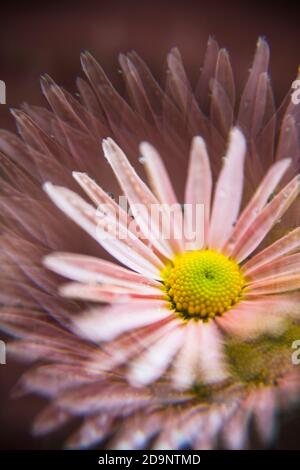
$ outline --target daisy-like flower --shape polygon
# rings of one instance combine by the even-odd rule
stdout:
[[[96,183],[84,174],[74,173],[75,177],[85,191],[96,204],[107,203],[107,213],[97,220],[97,209],[69,190],[46,183],[45,190],[57,206],[104,246],[107,251],[133,271],[90,257],[61,253],[46,257],[46,265],[58,273],[77,281],[63,287],[62,293],[68,296],[108,304],[90,309],[74,321],[76,331],[91,340],[98,341],[112,340],[128,332],[136,331],[136,344],[126,348],[126,354],[121,355],[118,344],[113,344],[109,349],[113,361],[126,363],[133,358],[129,368],[129,381],[136,385],[146,385],[157,379],[171,367],[170,373],[175,386],[189,388],[196,382],[211,383],[227,379],[226,358],[222,345],[221,330],[246,338],[264,332],[276,332],[285,316],[299,315],[299,295],[293,291],[300,287],[299,254],[293,254],[300,246],[299,227],[293,230],[258,252],[246,262],[274,226],[283,216],[300,193],[300,178],[298,174],[272,198],[291,162],[288,158],[282,159],[272,165],[238,218],[243,190],[243,179],[246,144],[243,134],[237,129],[232,129],[229,145],[216,186],[211,210],[212,174],[205,144],[201,137],[194,137],[191,152],[185,194],[185,207],[191,206],[190,214],[178,214],[177,223],[183,218],[186,225],[192,224],[197,204],[204,204],[204,217],[195,228],[196,234],[204,230],[204,240],[202,244],[176,238],[172,232],[168,240],[164,239],[158,224],[149,219],[151,231],[158,235],[151,238],[152,249],[128,229],[123,238],[99,236],[99,231],[110,230],[109,224],[114,203]],[[158,189],[156,196],[140,179],[122,151],[111,138],[103,142],[104,152],[131,206],[133,217],[144,235],[149,229],[146,218],[152,206],[174,204],[181,211],[161,158],[148,143],[143,143],[140,149],[154,188]],[[122,212],[122,218],[116,221],[118,234],[124,231],[126,214]],[[151,334],[146,337],[138,329],[147,325],[152,326]],[[188,228],[184,227],[183,233],[191,233]],[[146,210],[139,209],[144,205]]]
[[[169,54],[166,87],[163,91],[140,58],[134,53],[119,56],[131,104],[116,92],[99,66],[87,52],[82,55],[82,64],[89,81],[77,80],[81,102],[76,100],[47,77],[42,79],[42,89],[52,108],[52,112],[27,105],[14,111],[21,139],[5,131],[0,134],[2,231],[1,240],[1,324],[3,329],[18,338],[10,344],[10,350],[19,357],[49,363],[28,372],[21,380],[20,390],[42,393],[53,400],[48,409],[37,419],[35,430],[39,433],[48,432],[75,416],[85,417],[85,422],[69,443],[72,447],[95,445],[113,436],[109,444],[118,448],[163,447],[214,447],[221,439],[224,446],[241,447],[245,445],[251,416],[255,415],[262,437],[271,438],[277,406],[293,401],[299,390],[299,374],[291,360],[293,341],[300,338],[299,315],[299,206],[296,202],[300,187],[298,172],[299,146],[298,128],[299,112],[288,96],[279,111],[275,111],[270,82],[267,72],[269,53],[266,41],[259,40],[249,78],[237,106],[233,76],[227,52],[210,39],[198,85],[193,93],[177,49]],[[120,208],[108,191],[117,192],[107,160],[130,206],[130,211]],[[140,155],[150,186],[136,173],[137,155]],[[158,208],[158,219],[150,212],[153,207]],[[186,168],[187,178],[178,177]],[[65,277],[74,282],[63,284]]]

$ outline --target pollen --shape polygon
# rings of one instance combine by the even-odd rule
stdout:
[[[165,288],[167,292],[167,297],[171,304],[172,308],[186,318],[194,317],[204,319],[213,318],[222,314],[240,301],[242,297],[245,284],[245,280],[242,272],[239,266],[235,261],[216,251],[207,249],[187,252],[176,256],[172,263],[163,270],[162,274]]]

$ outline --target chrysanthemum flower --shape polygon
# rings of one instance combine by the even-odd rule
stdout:
[[[23,111],[14,111],[22,140],[2,130],[0,144],[3,179],[1,190],[2,226],[1,282],[3,309],[0,316],[3,329],[21,338],[11,344],[11,350],[19,356],[51,363],[29,372],[21,382],[26,391],[39,391],[55,401],[37,421],[36,432],[46,432],[76,415],[86,416],[86,421],[69,445],[93,445],[112,435],[114,447],[146,447],[155,439],[155,447],[213,447],[221,435],[223,445],[238,447],[245,445],[250,417],[254,414],[263,438],[272,436],[274,418],[278,403],[293,401],[299,388],[299,373],[291,360],[293,341],[300,338],[299,313],[300,264],[299,207],[295,202],[300,190],[298,133],[299,111],[289,97],[276,113],[267,71],[269,51],[265,41],[259,40],[253,64],[236,112],[234,80],[227,52],[210,39],[204,64],[196,90],[192,92],[177,49],[169,53],[166,89],[162,90],[139,57],[134,53],[119,57],[130,99],[130,105],[115,91],[99,66],[89,54],[83,54],[82,63],[91,85],[79,78],[80,103],[46,77],[41,86],[54,112],[25,105]],[[130,206],[130,213],[120,207],[107,191],[117,191],[111,180],[107,159]],[[136,174],[137,155],[141,155],[149,186]],[[149,216],[152,207],[158,208],[158,219]],[[58,274],[74,281],[64,285]],[[203,218],[197,219],[198,207],[203,208]],[[180,175],[187,168],[186,183]],[[85,194],[94,202],[94,206],[85,200]]]
[[[170,367],[174,386],[188,388],[199,382],[208,383],[225,380],[228,375],[220,330],[246,338],[264,332],[275,332],[282,325],[276,320],[293,315],[299,316],[299,294],[294,291],[300,287],[299,254],[293,254],[300,246],[300,228],[296,228],[245,262],[295,200],[300,191],[300,175],[296,176],[270,200],[291,162],[289,158],[282,159],[272,165],[242,213],[238,218],[242,196],[244,159],[246,151],[245,139],[239,129],[233,129],[229,146],[216,186],[212,209],[210,209],[212,179],[209,159],[204,142],[199,136],[193,139],[185,195],[185,209],[191,204],[191,214],[178,214],[177,223],[184,217],[186,225],[196,222],[195,233],[204,232],[204,241],[177,240],[173,232],[167,240],[156,221],[151,220],[151,207],[160,207],[164,218],[164,205],[171,205],[174,200],[174,191],[160,158],[148,144],[142,144],[141,151],[155,188],[160,188],[159,200],[140,179],[119,147],[110,139],[103,141],[104,152],[131,206],[132,213],[143,234],[151,229],[151,249],[124,226],[125,214],[109,228],[109,224],[114,203],[96,183],[83,174],[75,173],[75,177],[96,204],[107,203],[108,210],[98,221],[97,209],[69,190],[46,183],[46,191],[55,204],[104,246],[112,255],[135,272],[91,257],[67,254],[49,255],[45,264],[60,274],[80,282],[68,284],[61,290],[64,295],[107,304],[89,310],[74,320],[75,330],[92,341],[112,340],[127,332],[136,331],[136,343],[121,356],[117,344],[110,346],[111,360],[124,363],[134,357],[129,369],[129,381],[135,385],[146,385],[159,378]],[[193,220],[197,204],[204,204],[204,218]],[[123,239],[108,235],[117,223],[117,233],[127,230]],[[147,325],[152,326],[151,334],[146,337],[138,329]],[[183,226],[183,234],[192,232]],[[101,231],[107,230],[108,234],[101,236]],[[111,361],[106,368],[112,369]],[[180,207],[175,199],[175,207]]]

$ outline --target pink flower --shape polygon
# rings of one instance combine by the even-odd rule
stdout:
[[[263,439],[272,438],[276,409],[296,401],[299,390],[299,373],[292,361],[292,342],[300,338],[299,313],[300,264],[299,245],[299,163],[298,108],[288,96],[277,114],[267,73],[269,52],[266,42],[259,40],[250,74],[240,99],[236,102],[234,80],[228,54],[210,38],[201,76],[193,93],[177,49],[169,53],[166,89],[161,88],[136,53],[119,57],[131,102],[118,95],[98,64],[87,52],[81,58],[88,81],[78,79],[79,102],[47,77],[42,78],[42,89],[53,111],[25,105],[22,110],[13,110],[21,138],[5,131],[0,132],[1,204],[1,329],[15,337],[8,348],[18,359],[43,362],[23,375],[16,393],[35,392],[50,398],[50,404],[35,421],[36,434],[51,432],[75,417],[83,419],[80,428],[67,442],[72,448],[103,444],[120,448],[209,448],[219,445],[237,448],[247,446],[250,418],[254,416]],[[131,208],[120,207],[108,191],[117,194],[117,180]],[[148,179],[149,187],[136,172],[138,154]],[[117,177],[111,180],[111,168]]]
[[[244,166],[246,143],[241,131],[236,128],[232,130],[229,144],[212,198],[212,174],[205,144],[201,137],[195,137],[192,143],[185,194],[185,204],[191,206],[191,214],[196,213],[196,204],[204,204],[203,230],[206,238],[199,244],[182,238],[177,240],[173,232],[168,240],[163,237],[163,229],[150,220],[151,231],[151,248],[127,228],[123,219],[116,221],[118,232],[127,230],[124,239],[97,235],[110,220],[114,203],[97,184],[85,174],[75,173],[74,177],[96,205],[107,203],[108,210],[98,223],[96,209],[68,189],[46,183],[45,190],[56,205],[101,244],[113,256],[124,264],[126,268],[96,258],[62,253],[51,255],[46,258],[46,265],[56,272],[77,282],[65,285],[61,290],[64,295],[106,304],[87,309],[83,315],[75,318],[73,328],[79,334],[92,341],[109,341],[120,337],[126,341],[126,334],[134,331],[135,339],[122,355],[118,342],[109,345],[110,359],[107,368],[129,362],[128,371],[129,381],[135,385],[148,385],[167,371],[175,387],[188,389],[195,383],[210,383],[225,380],[229,375],[222,343],[222,331],[247,339],[266,332],[274,334],[284,326],[283,319],[292,316],[299,317],[299,294],[294,292],[300,288],[300,255],[296,252],[300,246],[300,227],[291,231],[247,260],[257,248],[299,195],[300,179],[298,174],[269,201],[291,164],[291,159],[285,158],[272,164],[252,197],[239,215],[243,192]],[[144,237],[149,231],[145,215],[150,212],[151,206],[160,206],[164,218],[164,205],[176,204],[180,211],[176,221],[180,223],[184,219],[184,233],[190,233],[188,225],[194,222],[192,216],[182,213],[162,160],[149,144],[143,143],[140,149],[151,180],[155,182],[153,189],[162,188],[155,195],[138,176],[122,151],[111,138],[103,141],[103,150],[131,207],[133,216]],[[147,211],[138,211],[135,207],[144,205]],[[203,229],[200,225],[195,227],[197,234]],[[143,328],[148,327],[149,333],[145,334]]]

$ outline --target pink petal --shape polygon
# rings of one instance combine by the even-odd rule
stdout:
[[[239,262],[243,261],[248,256],[253,252],[275,224],[283,215],[299,194],[300,190],[300,176],[298,175],[275,196],[271,202],[269,202],[256,218],[250,227],[246,230],[244,234],[235,246],[232,252],[232,256]]]
[[[186,390],[192,387],[199,377],[200,373],[200,362],[201,346],[199,342],[199,337],[198,324],[191,320],[186,326],[183,344],[174,362],[172,374],[172,380],[176,388]]]
[[[121,149],[111,138],[103,140],[103,148],[104,154],[111,166],[120,185],[129,201],[132,212],[134,217],[141,229],[145,237],[148,238],[158,251],[168,258],[173,258],[174,253],[167,239],[163,237],[163,227],[160,227],[160,222],[155,221],[151,216],[151,210],[155,210],[160,217],[163,223],[163,212],[159,203],[153,194],[145,184],[139,177]]]
[[[176,354],[181,346],[184,336],[184,328],[182,328],[182,322],[178,322],[178,326],[171,331],[168,335],[164,336],[151,346],[131,364],[129,375],[128,377],[131,384],[137,386],[149,384],[158,379],[168,367],[172,359]]]
[[[238,336],[244,339],[249,339],[263,333],[277,334],[277,333],[282,331],[282,319],[279,314],[284,311],[284,305],[280,303],[280,298],[271,298],[273,299],[264,298],[260,300],[247,300],[243,301],[236,307],[226,312],[223,316],[216,318],[218,325],[228,333]]]
[[[152,145],[147,142],[141,142],[140,149],[142,155],[141,162],[145,167],[150,185],[154,193],[161,204],[166,204],[174,209],[174,233],[178,234],[178,238],[172,237],[172,244],[175,250],[179,252],[183,250],[182,235],[183,222],[182,209],[178,201],[170,179],[166,169],[164,163],[159,154]]]
[[[108,261],[98,258],[90,256],[68,253],[54,253],[44,258],[44,264],[50,269],[63,276],[79,282],[92,283],[109,283],[116,286],[133,287],[137,285],[160,287],[161,283],[157,281],[147,278],[138,273],[132,271]]]
[[[145,350],[150,348],[154,344],[162,337],[167,335],[178,325],[173,315],[162,320],[149,325],[141,329],[135,330],[113,341],[102,346],[104,352],[107,353],[105,357],[101,359],[101,367],[105,370],[109,371],[118,366],[127,363],[131,358],[135,357]]]
[[[291,255],[283,257],[265,264],[251,271],[251,275],[247,275],[250,289],[252,284],[258,281],[262,281],[279,276],[285,275],[298,274],[300,277],[300,253]]]
[[[135,302],[123,304],[115,304],[100,308],[95,308],[86,312],[82,315],[74,318],[74,326],[79,334],[93,341],[109,341],[128,331],[148,325],[173,315],[166,302],[152,300],[143,302]]]
[[[265,279],[250,283],[248,287],[248,293],[255,295],[262,295],[280,293],[291,291],[295,290],[300,288],[300,274],[294,271],[294,273],[288,274],[283,273],[282,275],[273,276]]]
[[[210,212],[212,185],[212,177],[209,159],[205,143],[201,137],[198,136],[193,138],[190,154],[190,159],[189,163],[188,174],[185,191],[185,205],[191,205],[191,209],[185,210],[184,217],[184,229],[186,235],[191,234],[196,230],[196,234],[202,230],[204,236],[203,245],[191,241],[187,241],[188,247],[190,249],[198,249],[207,245],[208,237]],[[204,227],[195,227],[196,215],[196,207],[202,203],[204,207]]]
[[[63,285],[60,289],[60,294],[67,297],[98,302],[118,303],[151,299],[159,299],[163,300],[165,296],[163,292],[157,288],[144,286],[144,287],[138,285],[134,288],[123,287],[111,285],[83,284],[75,282]]]
[[[276,393],[274,388],[268,387],[263,387],[260,389],[256,390],[255,395],[254,408],[254,412],[256,421],[256,425],[258,429],[260,435],[265,442],[270,442],[274,435],[276,429],[275,425],[276,403]]]
[[[275,190],[287,169],[290,165],[291,161],[290,159],[283,159],[273,165],[272,165],[258,187],[254,195],[240,216],[230,238],[226,244],[225,251],[229,256],[247,229],[248,229],[267,203],[270,196]]]
[[[73,172],[72,174],[75,179],[86,193],[97,206],[97,208],[103,205],[110,214],[115,217],[118,223],[122,224],[128,228],[132,219],[128,215],[124,209],[120,206],[99,186],[90,178],[87,174],[78,172]]]
[[[126,231],[122,226],[116,227],[111,225],[111,221],[105,218],[99,217],[94,207],[87,203],[75,193],[65,188],[55,186],[47,182],[43,187],[51,199],[63,212],[87,232],[113,256],[121,262],[136,271],[140,272],[149,277],[160,278],[158,270],[164,267],[162,263],[150,249],[129,231]]]
[[[223,167],[219,176],[216,187],[211,218],[209,238],[209,248],[221,249],[231,233],[239,212],[242,197],[243,185],[243,179],[244,161],[246,150],[246,144],[245,139],[242,133],[238,128],[234,128],[231,132],[229,146],[224,160]]]
[[[297,228],[281,238],[257,254],[243,265],[243,270],[246,276],[251,274],[259,267],[276,260],[282,256],[283,256],[299,249],[300,247],[300,228]]]
[[[206,323],[199,321],[197,325],[198,326],[199,356],[199,365],[203,382],[209,384],[225,380],[228,375],[226,364],[225,355],[223,348],[222,339],[217,327],[214,321],[210,321]]]

